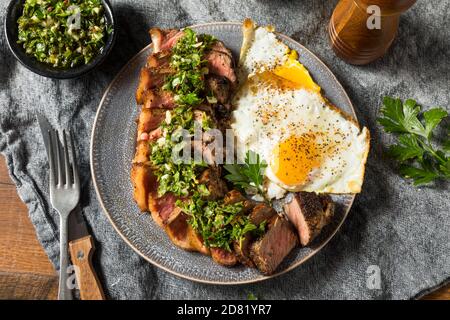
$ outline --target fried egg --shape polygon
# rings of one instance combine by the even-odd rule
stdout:
[[[360,193],[364,175],[364,169],[369,149],[369,132],[366,128],[360,129],[357,122],[332,105],[322,96],[320,87],[315,83],[307,70],[297,59],[297,53],[277,39],[272,28],[255,27],[247,21],[244,24],[244,40],[240,60],[240,77],[241,85],[233,100],[234,109],[231,127],[237,139],[237,156],[243,158],[247,150],[255,151],[267,164],[264,174],[265,189],[269,198],[281,198],[289,191],[304,191],[320,193]]]

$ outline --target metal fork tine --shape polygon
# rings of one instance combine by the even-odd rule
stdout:
[[[73,166],[72,164],[73,172],[74,185],[79,186],[79,178],[78,171],[76,163],[76,155],[75,151],[74,144],[73,136],[70,130],[68,130],[69,140],[70,138],[71,151],[71,155]]]
[[[50,170],[50,201],[52,205],[58,212],[60,216],[60,274],[58,294],[59,299],[72,299],[72,292],[68,285],[68,274],[66,271],[69,265],[68,248],[68,225],[70,214],[76,207],[80,199],[80,188],[75,153],[75,148],[70,130],[59,132],[49,128],[48,135],[48,146]],[[61,141],[59,138],[59,133],[61,133]],[[73,183],[71,178],[73,172]],[[71,154],[72,162],[69,159]]]
[[[54,149],[53,138],[50,130],[46,133],[48,134],[49,142],[48,149],[49,147],[49,165],[50,169],[49,180],[51,186],[53,186],[56,184],[55,181],[55,165],[54,161],[55,153]]]
[[[60,143],[58,131],[54,130],[54,141],[56,145],[55,147],[56,149],[56,157],[58,176],[58,184],[59,186],[63,186],[64,185],[63,168],[64,163],[61,160],[62,151],[61,148],[61,143]]]
[[[65,181],[67,186],[70,187],[72,183],[70,166],[68,150],[66,135],[66,133],[64,129],[63,132],[63,146],[64,156],[65,176]]]

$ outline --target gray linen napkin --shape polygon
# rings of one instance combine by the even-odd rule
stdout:
[[[58,266],[58,216],[49,205],[46,156],[36,122],[32,116],[36,110],[42,112],[55,127],[71,126],[75,132],[80,159],[83,195],[81,205],[97,243],[95,265],[108,296],[117,299],[245,299],[249,292],[266,299],[313,299],[324,298],[347,299],[406,299],[419,296],[447,282],[450,274],[450,198],[448,184],[443,183],[418,189],[397,176],[392,165],[382,154],[392,137],[383,133],[376,121],[382,97],[386,95],[416,98],[422,105],[450,107],[450,21],[447,15],[450,10],[450,3],[446,1],[420,1],[402,17],[398,37],[385,57],[365,67],[351,66],[338,59],[329,47],[326,28],[336,1],[271,1],[267,0],[229,1],[145,1],[120,0],[112,2],[117,17],[118,37],[115,48],[107,61],[93,72],[78,79],[58,81],[41,77],[28,71],[13,58],[6,46],[3,29],[0,35],[0,152],[5,156],[11,177],[16,184],[20,197],[26,204],[40,241],[54,265]],[[249,16],[262,24],[274,24],[279,31],[291,36],[312,50],[331,68],[347,91],[355,106],[360,122],[371,129],[372,143],[363,192],[359,195],[347,220],[340,231],[323,250],[296,270],[277,278],[259,284],[225,287],[200,284],[181,279],[158,269],[142,259],[128,247],[114,231],[100,207],[91,180],[89,166],[89,138],[95,113],[103,92],[116,73],[129,59],[149,42],[147,31],[151,26],[176,27],[211,21],[240,21]],[[9,1],[0,0],[0,24],[3,25],[5,9]]]

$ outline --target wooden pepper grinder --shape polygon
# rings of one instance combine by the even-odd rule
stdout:
[[[332,48],[339,57],[351,64],[360,65],[369,63],[380,57],[388,50],[396,35],[398,28],[400,14],[412,6],[417,0],[341,0],[337,5],[332,15],[329,25],[329,34],[331,41]]]

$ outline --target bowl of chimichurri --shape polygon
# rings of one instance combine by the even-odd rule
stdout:
[[[15,57],[26,67],[36,73],[46,77],[62,79],[77,77],[90,71],[104,61],[114,45],[116,33],[112,8],[108,0],[12,0],[8,8],[4,27],[8,44]]]

